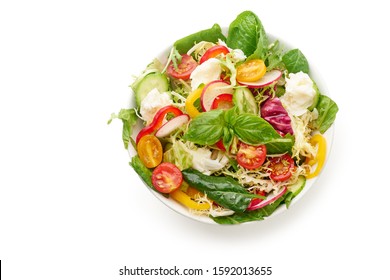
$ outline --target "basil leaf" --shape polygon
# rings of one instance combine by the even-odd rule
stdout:
[[[270,142],[281,137],[269,123],[260,117],[249,113],[243,113],[245,114],[238,115],[235,120],[235,123],[233,128],[235,133],[240,140],[248,144],[255,145],[265,144]]]
[[[229,26],[227,41],[226,42],[229,47],[233,49],[241,49],[247,57],[254,53],[256,50],[256,55],[259,58],[264,58],[268,44],[268,39],[266,33],[260,20],[257,15],[250,11],[245,11],[240,13],[237,17]]]
[[[223,146],[225,147],[226,151],[229,151],[230,149],[230,147],[233,141],[234,136],[234,132],[233,129],[230,129],[226,127],[224,128],[223,141]]]
[[[210,110],[212,111],[201,113],[191,121],[189,125],[188,130],[183,136],[184,140],[189,141],[201,145],[211,145],[216,143],[223,135],[224,128],[225,124],[224,117],[224,110]]]
[[[301,71],[305,73],[309,73],[309,65],[307,59],[299,49],[294,49],[287,52],[287,53],[283,55],[282,60],[284,63],[289,73],[296,73]]]
[[[274,139],[272,142],[266,143],[267,154],[276,154],[291,153],[293,145],[294,145],[295,139],[291,134],[288,134],[283,137],[277,138],[279,139]]]
[[[327,96],[323,95],[320,95],[319,100],[316,107],[318,111],[319,115],[317,119],[315,120],[314,124],[315,128],[319,130],[322,134],[326,132],[328,128],[332,125],[336,117],[336,115],[338,111],[339,110],[337,105],[332,99]]]
[[[132,131],[133,127],[136,123],[138,118],[136,114],[135,109],[121,109],[119,113],[117,114],[113,113],[111,114],[111,118],[108,120],[107,125],[111,123],[113,119],[118,119],[122,120],[123,125],[122,130],[122,138],[124,145],[125,149],[128,149],[128,145],[131,140]]]
[[[222,177],[212,176],[206,175],[194,169],[190,168],[182,171],[183,177],[186,182],[191,186],[205,193],[210,198],[220,205],[224,207],[232,210],[238,212],[244,212],[247,208],[250,202],[255,195],[250,193],[235,180],[231,177],[227,176]]]

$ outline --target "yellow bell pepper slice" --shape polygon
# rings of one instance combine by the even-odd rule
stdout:
[[[311,173],[306,176],[308,179],[313,178],[319,175],[319,174],[322,169],[325,162],[326,156],[326,148],[327,150],[326,143],[326,139],[320,134],[314,134],[310,140],[311,145],[315,146],[318,145],[318,149],[317,154],[315,158],[306,158],[306,163],[312,166],[316,164],[317,164],[315,171]]]
[[[201,92],[202,94],[203,87],[200,87],[194,91],[190,93],[186,100],[185,105],[186,110],[190,117],[193,118],[200,114],[199,110],[194,106],[194,102],[201,97]]]
[[[171,197],[178,202],[187,207],[191,209],[198,210],[206,210],[210,209],[210,205],[207,203],[199,203],[191,199],[191,197],[179,189],[170,193],[170,197]]]

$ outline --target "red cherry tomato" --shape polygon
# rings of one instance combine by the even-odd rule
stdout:
[[[220,54],[225,54],[229,53],[229,49],[222,45],[216,45],[210,48],[204,53],[199,62],[199,64],[201,64],[209,59],[217,56]]]
[[[295,165],[294,160],[292,159],[290,155],[286,154],[284,155],[279,157],[271,158],[269,167],[271,170],[270,178],[275,181],[285,181],[289,179],[292,175],[293,169],[294,171]]]
[[[192,57],[186,54],[182,55],[181,63],[177,65],[177,70],[174,66],[173,62],[170,63],[167,69],[167,71],[168,75],[176,79],[188,80],[189,79],[191,74],[198,64],[197,63]]]
[[[169,193],[179,188],[183,181],[183,177],[181,172],[176,165],[168,162],[163,162],[155,168],[152,174],[152,183],[156,190],[162,193]]]
[[[247,169],[254,169],[258,168],[264,163],[266,156],[266,145],[254,146],[243,143],[240,143],[238,152],[237,153],[237,160],[238,164]]]
[[[217,96],[214,100],[212,104],[211,109],[220,109],[225,110],[229,109],[233,107],[233,100],[232,102],[233,95],[228,93],[224,94],[221,94]]]

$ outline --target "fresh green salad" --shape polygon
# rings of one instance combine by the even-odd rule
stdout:
[[[115,117],[123,121],[123,142],[126,149],[133,147],[137,151],[129,163],[147,186],[169,199],[173,199],[194,215],[203,215],[221,224],[233,224],[261,220],[270,215],[279,207],[288,207],[293,199],[301,192],[307,180],[317,176],[323,167],[326,155],[326,139],[323,135],[332,126],[339,108],[332,99],[322,93],[311,76],[309,64],[303,53],[298,49],[287,49],[277,40],[270,40],[258,16],[250,11],[243,11],[229,26],[227,32],[223,32],[219,24],[214,24],[211,28],[194,33],[176,41],[164,59],[154,59],[131,85],[135,108],[121,109],[118,114],[112,114],[109,124]],[[143,127],[139,130],[134,128],[141,122]]]

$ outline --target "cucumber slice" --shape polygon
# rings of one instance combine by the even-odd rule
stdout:
[[[306,181],[306,177],[300,175],[297,180],[293,185],[288,186],[288,190],[293,193],[293,197],[297,196],[302,190],[304,188]]]
[[[254,97],[252,93],[248,88],[244,87],[239,87],[234,91],[233,96],[233,101],[234,105],[238,108],[240,114],[243,113],[249,113],[257,115],[259,109]]]
[[[134,90],[135,92],[136,105],[139,107],[142,101],[151,90],[155,88],[161,93],[165,92],[169,90],[169,83],[167,78],[164,74],[155,72],[157,73],[152,73],[145,76],[142,80],[138,82],[138,84]]]

